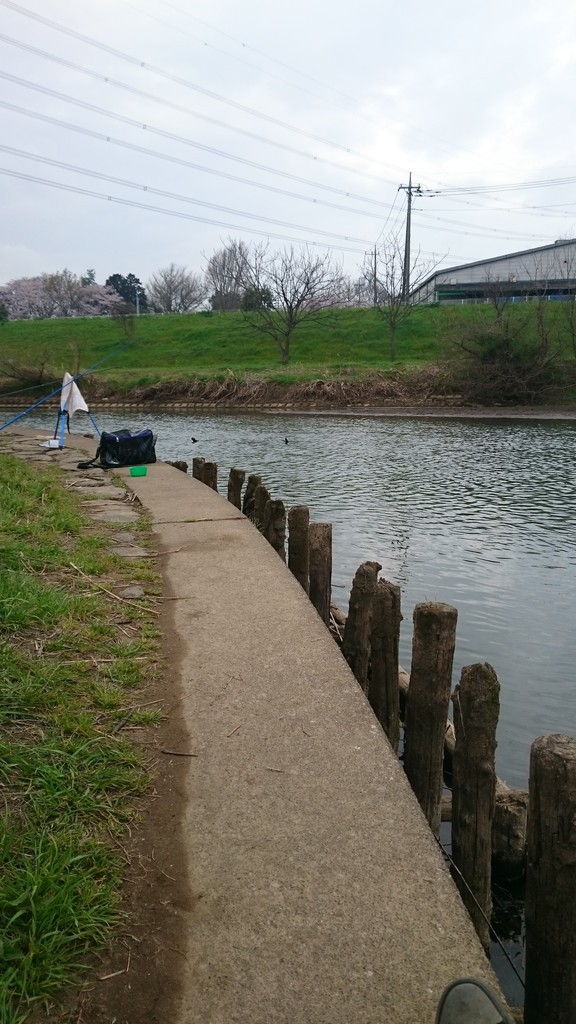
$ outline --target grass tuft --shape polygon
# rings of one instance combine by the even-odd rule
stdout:
[[[65,987],[77,981],[90,952],[103,943],[120,917],[120,873],[118,856],[103,844],[86,837],[81,829],[57,830],[21,825],[5,816],[0,821],[0,961],[2,965],[0,1019],[3,1024],[14,1024],[25,1020],[33,1004],[41,1000],[47,1001]]]

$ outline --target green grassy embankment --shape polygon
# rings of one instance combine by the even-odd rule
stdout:
[[[206,379],[221,378],[229,371],[242,374],[266,374],[270,379],[288,382],[303,379],[308,373],[322,371],[336,375],[353,367],[360,372],[389,367],[386,327],[373,309],[344,309],[334,311],[328,326],[312,323],[297,330],[293,337],[290,365],[282,369],[277,349],[271,341],[246,324],[241,314],[202,313],[170,316],[142,316],[135,321],[135,336],[123,351],[119,351],[97,371],[99,379],[116,386],[143,386],[159,378],[172,380],[193,375]],[[0,356],[33,367],[43,363],[58,375],[67,369],[71,372],[90,366],[127,342],[121,326],[111,318],[17,321],[5,323],[0,330]],[[436,361],[441,353],[445,311],[433,308],[415,310],[409,321],[399,329],[397,367]]]
[[[127,339],[122,325],[112,318],[8,322],[0,326],[0,384],[4,393],[18,387],[3,371],[9,362],[35,370],[44,366],[43,380],[59,381],[65,369],[74,374],[97,365],[83,386],[89,397],[115,394],[140,398],[175,396],[202,398],[202,384],[220,383],[226,385],[226,398],[233,398],[235,387],[265,383],[277,389],[336,381],[392,382],[390,397],[404,390],[422,395],[454,392],[454,365],[463,358],[457,339],[494,321],[494,310],[488,305],[453,307],[417,307],[398,329],[396,341],[397,358],[390,362],[387,326],[375,309],[342,309],[331,312],[329,323],[311,322],[297,329],[292,340],[289,366],[282,366],[274,342],[246,323],[241,313],[203,313],[169,316],[143,316],[133,320],[134,336]],[[545,315],[555,342],[572,361],[574,356],[559,304],[549,304]],[[511,315],[519,324],[536,304],[512,306]],[[186,390],[191,382],[197,385],[195,393]]]

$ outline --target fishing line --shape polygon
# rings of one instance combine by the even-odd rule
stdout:
[[[61,393],[66,385],[61,384],[57,389],[40,399],[27,409],[0,426],[0,431],[11,425],[40,406],[50,399]],[[68,384],[76,382],[86,376],[103,363],[125,349],[134,345],[135,343],[131,341],[119,346],[110,353],[99,360],[86,370],[72,378]]]
[[[525,989],[525,983],[503,943],[466,880],[461,871],[455,863],[452,857],[440,841],[438,837],[434,835],[434,838],[450,865],[459,876],[480,913],[488,926],[491,933],[521,984]]]

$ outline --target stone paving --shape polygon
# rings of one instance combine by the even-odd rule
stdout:
[[[0,451],[26,459],[29,463],[47,466],[54,464],[70,475],[64,485],[85,497],[86,513],[96,521],[121,525],[138,522],[138,511],[130,502],[131,492],[119,481],[113,482],[109,473],[97,466],[84,471],[77,467],[82,457],[82,451],[66,444],[63,449],[42,448],[46,438],[45,434],[32,436],[11,432],[0,433]],[[123,532],[113,535],[114,553],[125,558],[147,557],[149,553],[137,544],[132,534]],[[72,444],[84,444],[90,449],[94,447],[94,440],[75,437]]]

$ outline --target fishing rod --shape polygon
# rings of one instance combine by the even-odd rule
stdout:
[[[8,427],[52,398],[60,394],[64,388],[76,382],[92,372],[99,366],[123,350],[132,346],[135,342],[131,341],[119,346],[110,353],[99,360],[86,370],[75,376],[66,384],[62,384],[55,390],[37,401],[27,409],[9,420],[0,427],[0,431]]]

